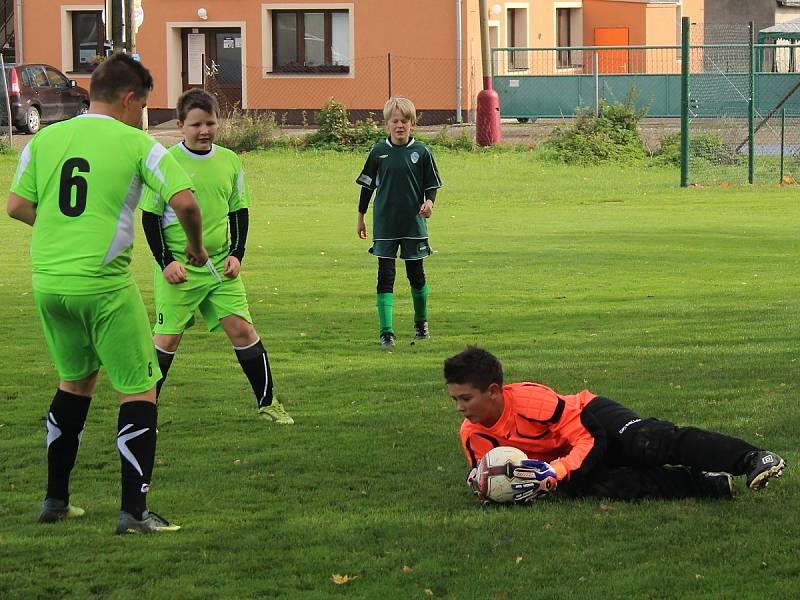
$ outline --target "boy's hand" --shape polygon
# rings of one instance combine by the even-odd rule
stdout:
[[[432,213],[433,202],[427,198],[422,204],[420,209],[419,214],[426,218],[430,218]]]
[[[206,249],[202,246],[197,249],[187,246],[185,250],[185,255],[186,255],[188,264],[199,267],[203,267],[209,259]]]
[[[367,239],[367,232],[365,222],[363,216],[359,214],[357,225],[357,233],[360,239]]]
[[[167,282],[173,285],[183,283],[187,281],[187,274],[185,269],[181,263],[176,260],[174,260],[166,266],[162,273]]]
[[[226,277],[231,278],[235,278],[240,274],[241,264],[238,258],[234,256],[228,256],[225,260],[224,265],[224,269],[223,273]]]

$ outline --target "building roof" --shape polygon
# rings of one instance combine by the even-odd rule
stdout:
[[[786,22],[780,23],[764,28],[759,31],[760,34],[768,34],[772,37],[775,37],[775,34],[787,33],[800,34],[800,17]],[[800,0],[790,0],[792,1],[796,1],[798,6],[800,6]]]

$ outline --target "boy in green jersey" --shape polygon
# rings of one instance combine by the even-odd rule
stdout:
[[[185,237],[171,209],[157,193],[145,192],[140,205],[143,211],[143,227],[157,264],[154,284],[156,312],[154,340],[162,377],[157,386],[158,395],[166,378],[184,331],[193,324],[195,311],[199,309],[210,331],[224,330],[230,339],[239,362],[253,389],[260,415],[279,424],[292,424],[293,420],[279,401],[273,398],[273,379],[266,350],[252,323],[243,282],[239,276],[248,233],[250,194],[239,157],[233,152],[213,143],[218,127],[219,108],[215,97],[201,89],[190,89],[180,97],[177,104],[178,125],[185,139],[168,150],[191,177],[196,196],[203,212],[204,238],[211,260],[202,267],[184,267],[180,252],[185,244]]]
[[[412,101],[401,97],[392,97],[386,102],[383,112],[389,136],[372,147],[365,164],[356,182],[362,186],[358,212],[357,233],[361,239],[366,239],[367,232],[364,218],[373,192],[377,190],[373,215],[373,244],[369,251],[378,258],[377,293],[376,303],[379,320],[380,345],[384,348],[395,347],[395,335],[393,325],[393,290],[396,272],[395,263],[398,248],[405,263],[406,273],[410,284],[414,308],[415,340],[429,339],[427,299],[429,291],[423,266],[423,259],[433,253],[428,242],[427,219],[431,216],[437,190],[442,185],[432,153],[425,145],[410,136],[416,123],[416,112]]]
[[[122,498],[117,534],[175,531],[180,528],[147,510],[146,494],[149,490],[156,446],[156,383],[160,375],[150,335],[147,313],[129,269],[132,253],[133,215],[143,187],[152,188],[167,200],[186,233],[186,261],[201,266],[209,259],[203,245],[200,210],[191,191],[191,181],[165,148],[138,129],[153,80],[148,69],[125,54],[114,54],[92,73],[89,111],[85,115],[42,129],[24,149],[8,199],[7,214],[32,226],[31,250],[34,298],[49,349],[60,378],[47,418],[48,485],[38,521],[48,523],[84,515],[84,510],[70,504],[69,484],[99,368],[103,364],[120,398],[117,446],[120,455]]]

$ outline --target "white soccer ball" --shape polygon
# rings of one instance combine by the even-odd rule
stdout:
[[[513,502],[514,490],[511,490],[513,467],[520,465],[521,461],[527,459],[526,453],[514,447],[501,446],[492,449],[484,455],[478,466],[476,476],[478,488],[478,496],[483,500],[488,500],[498,503],[508,503]]]

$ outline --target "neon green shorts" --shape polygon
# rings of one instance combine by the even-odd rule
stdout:
[[[425,258],[431,255],[432,251],[427,238],[403,238],[401,239],[374,240],[369,252],[377,257],[388,258],[396,258],[398,247],[400,250],[400,258],[406,260],[417,260]]]
[[[173,285],[165,280],[160,269],[156,267],[154,282],[155,312],[155,325],[152,332],[160,334],[180,334],[195,323],[195,312],[199,310],[209,331],[215,332],[222,331],[220,320],[226,316],[237,315],[252,324],[252,320],[246,296],[246,292],[241,276],[231,279],[222,274],[224,260],[219,262],[217,270],[221,278],[220,282],[205,268],[185,266],[187,273],[187,282]]]
[[[132,283],[126,287],[101,294],[79,295],[65,295],[34,292],[34,299],[49,350],[60,378],[65,381],[83,380],[104,365],[114,389],[125,394],[138,394],[152,389],[161,376],[149,326],[147,312],[136,285]]]

